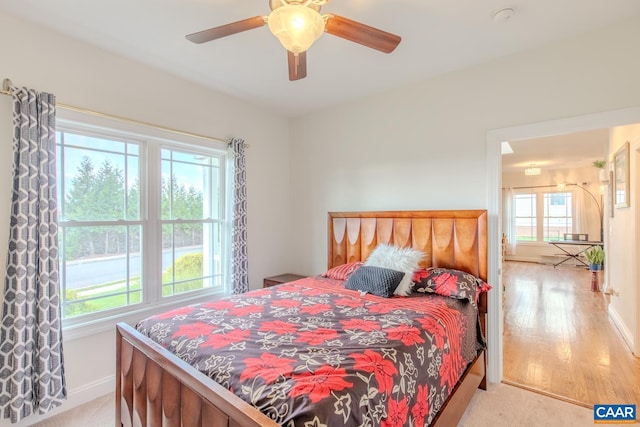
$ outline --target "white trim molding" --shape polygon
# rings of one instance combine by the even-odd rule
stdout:
[[[634,344],[633,336],[631,332],[627,327],[620,316],[612,305],[608,305],[608,313],[610,318],[617,328],[623,340],[628,347],[633,354]],[[636,354],[637,357],[640,356]]]

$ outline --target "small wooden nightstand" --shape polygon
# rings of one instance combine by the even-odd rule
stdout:
[[[281,275],[264,278],[263,283],[263,287],[265,288],[284,283],[293,281],[304,278],[305,276],[294,274],[283,274]]]

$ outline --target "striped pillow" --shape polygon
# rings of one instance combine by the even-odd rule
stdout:
[[[321,276],[326,277],[332,279],[344,281],[348,279],[350,275],[360,268],[363,264],[363,262],[351,262],[334,267],[324,272]]]

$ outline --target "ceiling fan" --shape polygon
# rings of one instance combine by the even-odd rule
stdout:
[[[320,15],[320,8],[330,0],[269,0],[271,12],[268,16],[257,16],[187,35],[187,39],[195,43],[203,43],[266,25],[288,51],[289,80],[294,81],[306,77],[306,50],[325,32],[385,53],[391,53],[402,39],[398,36],[334,14]]]

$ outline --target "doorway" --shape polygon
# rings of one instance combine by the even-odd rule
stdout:
[[[608,128],[640,122],[640,108],[619,110],[533,124],[493,130],[487,133],[487,170],[489,229],[489,279],[496,291],[489,293],[488,333],[488,381],[493,382],[499,382],[503,380],[503,311],[502,304],[503,294],[502,290],[501,239],[502,229],[501,206],[502,169],[501,162],[501,145],[502,141],[532,138],[602,128]]]
[[[609,148],[609,128],[509,142],[512,153],[502,154],[503,205],[513,207],[503,209],[503,223],[510,234],[508,249],[503,262],[504,356],[504,382],[554,396],[576,403],[591,405],[606,401],[626,401],[633,393],[605,393],[614,390],[610,382],[621,383],[625,378],[615,378],[620,371],[610,369],[613,362],[619,367],[619,360],[612,360],[608,355],[624,357],[624,344],[607,316],[609,295],[591,291],[591,274],[585,268],[583,258],[558,252],[578,253],[589,247],[583,241],[602,242],[604,205],[606,184],[601,183],[600,169],[593,164],[606,164]],[[579,241],[569,246],[555,243],[573,238]],[[593,361],[598,361],[599,369],[590,369]]]

